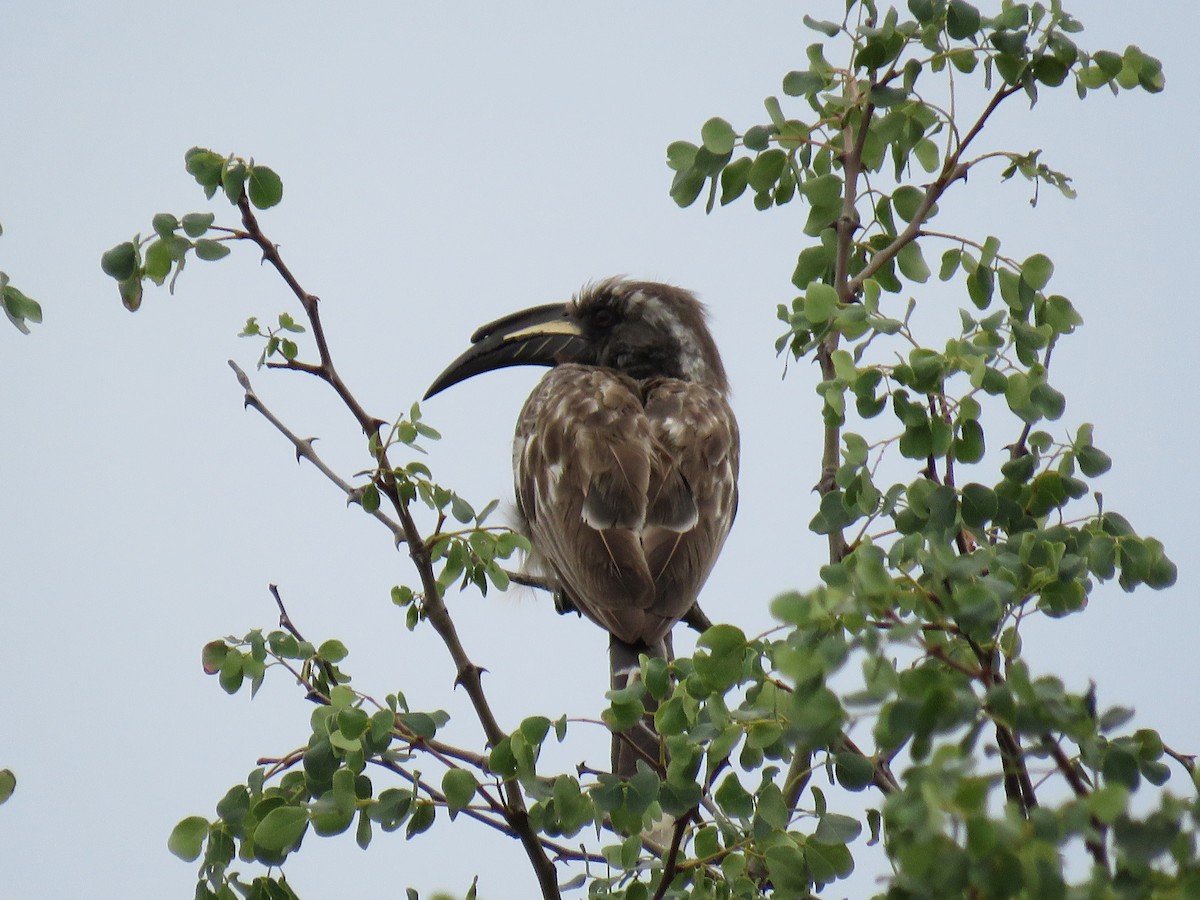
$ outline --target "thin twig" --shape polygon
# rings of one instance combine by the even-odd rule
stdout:
[[[330,481],[343,491],[350,502],[360,502],[362,489],[354,486],[345,481],[325,463],[313,448],[314,438],[301,438],[289,429],[261,400],[253,388],[247,375],[232,359],[227,362],[233,370],[244,391],[244,405],[255,410],[292,443],[296,451],[297,460],[304,459],[312,464]],[[404,529],[398,523],[378,508],[371,515],[388,528],[397,544],[402,543],[405,539]]]

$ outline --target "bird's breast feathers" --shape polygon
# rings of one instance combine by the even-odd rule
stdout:
[[[552,368],[531,394],[519,418],[514,449],[514,470],[519,508],[528,525],[532,541],[580,610],[627,642],[658,640],[691,607],[724,541],[735,512],[739,446],[736,421],[722,393],[712,387],[665,377],[638,382],[611,369],[567,364]]]

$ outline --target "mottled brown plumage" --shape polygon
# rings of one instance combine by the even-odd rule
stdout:
[[[639,653],[667,657],[670,628],[691,609],[721,549],[736,512],[739,441],[736,421],[727,401],[727,378],[698,301],[688,292],[667,285],[613,279],[586,288],[569,305],[541,307],[501,319],[475,332],[474,345],[433,384],[430,395],[464,378],[502,365],[535,364],[554,366],[532,392],[518,419],[513,454],[518,509],[534,549],[534,562],[553,578],[568,604],[609,632],[614,687],[622,687],[637,668]],[[662,759],[657,739],[647,723],[628,736],[637,749],[615,740],[613,769],[625,777],[633,773],[637,758]]]

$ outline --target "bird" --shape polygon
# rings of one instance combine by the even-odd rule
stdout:
[[[619,691],[640,674],[640,655],[671,659],[670,629],[693,608],[730,531],[737,510],[740,439],[725,368],[706,322],[707,310],[691,292],[668,284],[613,277],[586,285],[567,302],[538,306],[497,319],[474,331],[470,346],[429,387],[425,399],[475,375],[512,365],[550,366],[519,413],[512,449],[518,528],[532,543],[529,565],[551,582],[562,607],[575,610],[610,633],[610,687]],[[647,715],[629,731],[613,736],[612,767],[618,777],[632,777],[640,758],[661,772],[666,753],[652,725],[653,700],[646,696]]]

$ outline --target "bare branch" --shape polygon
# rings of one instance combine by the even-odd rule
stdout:
[[[1177,751],[1166,745],[1163,748],[1166,754],[1176,761],[1190,774],[1194,774],[1196,766],[1196,754],[1184,754]]]
[[[314,438],[301,438],[289,429],[261,400],[252,387],[247,375],[232,359],[227,362],[235,373],[239,382],[245,391],[244,405],[253,409],[261,415],[294,445],[298,460],[303,459],[309,461],[330,481],[343,491],[350,502],[360,502],[362,489],[354,486],[345,481],[325,463],[313,448]],[[381,510],[377,510],[370,514],[388,528],[397,544],[405,540],[404,530],[398,523]]]

